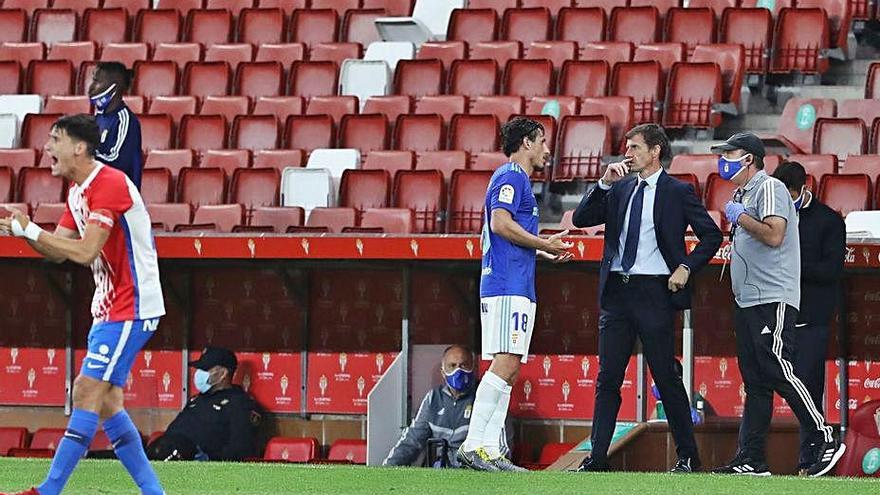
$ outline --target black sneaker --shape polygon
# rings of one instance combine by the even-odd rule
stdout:
[[[753,461],[750,457],[738,457],[726,465],[713,469],[711,473],[720,474],[744,475],[759,476],[771,476],[768,465],[764,462]]]
[[[695,472],[700,470],[701,464],[699,460],[695,458],[680,458],[675,465],[670,471],[670,473],[690,473]]]
[[[596,460],[591,457],[587,457],[575,471],[578,472],[610,472],[611,470],[610,466],[607,462]]]
[[[494,464],[484,448],[480,447],[472,451],[463,451],[463,445],[457,450],[457,459],[462,466],[479,471],[499,471],[500,469]]]
[[[841,458],[846,450],[846,445],[842,443],[832,442],[826,442],[821,447],[819,451],[819,460],[808,469],[806,475],[813,477],[820,477],[830,472]]]
[[[492,459],[492,463],[497,467],[499,471],[518,472],[528,472],[529,470],[525,468],[516,465],[510,460],[506,457],[502,455],[496,458]]]

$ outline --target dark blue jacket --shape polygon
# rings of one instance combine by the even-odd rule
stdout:
[[[721,232],[695,193],[692,185],[677,180],[663,171],[658,179],[654,202],[654,222],[657,245],[671,273],[683,263],[690,268],[691,274],[686,288],[675,293],[670,292],[672,305],[677,309],[690,309],[690,289],[696,273],[707,264],[717,251],[722,241]],[[601,308],[605,285],[612,265],[613,258],[619,251],[619,239],[627,205],[636,185],[636,176],[625,178],[615,183],[606,191],[596,186],[582,199],[573,216],[573,224],[578,227],[589,227],[605,223],[604,251],[600,267],[599,302]],[[689,224],[700,241],[688,255],[684,240]]]
[[[140,190],[143,165],[142,161],[141,130],[139,120],[129,108],[123,104],[115,110],[110,112],[100,113],[95,116],[101,132],[99,145],[96,154],[98,160],[124,172]]]

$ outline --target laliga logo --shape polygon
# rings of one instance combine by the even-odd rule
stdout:
[[[345,370],[347,362],[347,354],[345,353],[340,353],[338,358],[338,362],[342,373],[345,373]]]
[[[583,241],[581,239],[577,244],[577,249],[581,258],[582,257],[584,256],[585,249],[585,245]]]
[[[545,309],[542,314],[543,319],[545,327],[549,327],[551,323],[552,317],[552,311],[549,309]]]
[[[358,388],[359,397],[363,397],[363,393],[365,388],[366,383],[364,377],[360,376],[357,381],[357,390]]]
[[[301,242],[301,245],[305,254],[308,256],[310,254],[309,252],[310,244],[308,239],[304,238],[303,238]]]
[[[359,254],[359,255],[363,256],[364,245],[361,239],[356,239],[355,244],[357,250]]]
[[[242,387],[245,392],[248,392],[251,385],[251,378],[250,374],[245,374],[242,379]]]
[[[848,263],[854,263],[855,261],[855,248],[849,247],[846,248],[845,258],[845,262]]]
[[[564,284],[561,288],[561,293],[563,297],[564,302],[567,303],[570,295],[571,288],[568,284]]]
[[[726,379],[726,373],[728,369],[728,362],[726,358],[721,358],[719,362],[719,372],[720,370],[722,380]]]
[[[263,372],[268,371],[268,367],[270,363],[271,359],[271,357],[270,353],[266,352],[262,354],[262,362],[264,370],[265,371]]]
[[[262,308],[262,313],[265,321],[267,321],[270,319],[272,312],[272,308],[270,304],[269,303],[265,303]]]
[[[227,320],[227,321],[231,321],[233,316],[234,309],[234,305],[232,301],[228,301],[224,306],[224,310]]]
[[[30,368],[28,372],[27,378],[28,384],[28,389],[33,389],[33,387],[36,377],[36,372],[34,368]]]
[[[584,328],[588,328],[591,318],[590,313],[587,309],[583,309],[581,313],[581,317],[583,325]]]
[[[205,282],[205,287],[207,291],[209,297],[213,297],[213,290],[215,287],[215,281],[213,277],[208,277]]]
[[[363,279],[359,279],[357,285],[358,299],[360,300],[364,300],[366,295],[367,287],[366,283]]]
[[[417,258],[419,249],[419,244],[417,240],[413,239],[410,243],[410,247],[415,257],[416,256]]]
[[[245,280],[243,284],[243,288],[245,293],[245,298],[250,298],[251,294],[253,290],[253,281],[251,280]]]
[[[56,357],[56,350],[52,348],[48,349],[47,350],[47,357],[49,366],[53,366],[55,357]]]
[[[152,352],[150,351],[144,351],[145,370],[146,369],[150,369],[152,358]]]
[[[287,460],[289,459],[289,452],[287,448],[284,448],[281,454],[281,459],[286,461]]]
[[[870,260],[870,251],[868,247],[864,247],[862,250],[862,254],[866,264],[869,264]]]
[[[545,377],[549,377],[549,374],[552,362],[549,356],[545,356],[542,364]]]
[[[705,398],[707,395],[708,389],[707,384],[704,382],[700,384],[699,388],[699,392],[701,396]]]
[[[16,365],[17,358],[19,354],[19,349],[15,347],[11,347],[13,348],[10,348],[10,355],[12,363],[12,365]]]
[[[474,245],[473,241],[470,239],[468,239],[465,244],[465,246],[467,250],[470,257],[473,257]]]
[[[562,386],[563,402],[567,403],[569,395],[571,390],[569,382],[567,380],[563,382]]]
[[[382,375],[382,371],[384,363],[384,357],[382,353],[378,353],[376,356],[375,361],[377,368],[378,374]]]
[[[252,239],[248,239],[247,244],[248,248],[250,252],[250,256],[251,258],[255,258],[255,241]]]
[[[200,240],[196,238],[193,242],[193,244],[194,248],[199,256],[203,255],[202,254],[202,244]]]
[[[165,393],[168,393],[171,382],[172,381],[171,376],[169,372],[165,372],[162,379],[163,388]]]
[[[402,284],[398,282],[393,286],[393,291],[395,295],[395,300],[399,302],[401,300],[402,294]]]
[[[530,401],[530,395],[532,391],[532,385],[530,381],[526,380],[523,385],[523,390],[525,395],[526,401]]]
[[[348,312],[347,304],[343,303],[339,305],[339,313],[341,321],[341,323],[345,324]]]
[[[586,356],[582,358],[581,363],[581,367],[584,379],[588,378],[588,374],[590,367],[590,362],[589,360]]]
[[[328,386],[328,380],[326,376],[327,375],[321,375],[320,379],[319,380],[319,384],[320,392],[322,397],[325,396],[325,393]]]
[[[288,386],[289,388],[289,380],[287,376],[288,375],[283,375],[280,380],[280,384],[282,392],[282,396],[286,397]]]
[[[431,288],[432,294],[434,301],[438,301],[441,290],[441,288],[439,282],[434,281],[436,282],[433,282]]]

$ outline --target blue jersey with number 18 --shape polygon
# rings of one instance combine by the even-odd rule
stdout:
[[[539,220],[537,202],[531,188],[529,177],[522,167],[510,161],[498,168],[490,180],[486,195],[485,206],[485,218],[481,234],[482,266],[480,290],[480,297],[508,295],[524,296],[535,302],[535,249],[519,246],[491,231],[491,212],[495,209],[501,208],[508,211],[516,223],[529,233],[537,236]]]

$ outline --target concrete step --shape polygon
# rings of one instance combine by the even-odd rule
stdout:
[[[794,96],[802,98],[832,98],[837,100],[863,98],[864,96],[864,84],[860,85],[848,85],[828,86],[824,85],[818,86],[807,86],[780,88],[776,89],[780,93],[787,92],[791,92]]]

